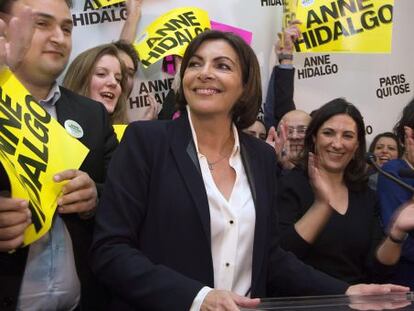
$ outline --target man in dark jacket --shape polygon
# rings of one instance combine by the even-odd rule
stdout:
[[[80,168],[55,173],[54,182],[66,181],[50,231],[28,247],[19,248],[23,240],[23,233],[31,221],[31,215],[27,201],[16,198],[0,197],[0,285],[0,306],[5,310],[23,309],[28,310],[42,310],[49,309],[72,310],[80,307],[85,310],[102,309],[99,303],[104,303],[99,294],[100,287],[95,281],[87,264],[87,253],[92,237],[93,213],[97,203],[99,191],[105,179],[107,166],[117,142],[104,107],[99,103],[71,92],[57,85],[56,80],[67,64],[71,50],[72,41],[71,37],[73,25],[70,10],[70,0],[18,0],[0,2],[0,10],[4,16],[18,16],[29,7],[34,11],[34,31],[30,45],[22,60],[12,70],[16,76],[48,113],[63,125],[70,123],[72,127],[64,126],[71,135],[71,129],[75,125],[77,132],[75,136],[91,150]],[[2,166],[0,165],[0,189],[3,194],[10,192],[10,184]],[[72,150],[61,150],[68,154]]]

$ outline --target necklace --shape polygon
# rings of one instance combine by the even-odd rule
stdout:
[[[221,157],[215,161],[211,162],[208,159],[206,155],[206,157],[208,166],[210,171],[212,171],[214,170],[214,166],[226,158],[229,157],[232,152],[232,150],[230,150],[230,152]],[[230,141],[232,137],[233,137],[231,133],[230,134],[225,143],[225,145]]]
[[[220,162],[230,155],[231,154],[226,154],[226,155],[213,162],[209,162],[207,158],[207,160],[208,166],[210,171],[213,171],[214,169],[214,165],[218,164]]]

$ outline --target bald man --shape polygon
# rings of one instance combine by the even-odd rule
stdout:
[[[290,169],[294,167],[298,160],[300,156],[304,146],[304,140],[307,127],[311,120],[310,115],[304,111],[296,109],[288,112],[283,116],[279,125],[278,129],[278,133],[280,133],[280,127],[284,126],[286,130],[287,142],[284,149],[283,147],[282,153],[280,159],[282,159],[282,166],[286,169]]]

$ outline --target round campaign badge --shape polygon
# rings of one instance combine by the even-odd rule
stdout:
[[[72,136],[76,138],[80,138],[84,136],[83,135],[84,133],[82,128],[76,121],[72,120],[67,120],[64,122],[64,126],[67,132]]]

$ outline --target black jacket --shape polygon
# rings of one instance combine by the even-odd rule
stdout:
[[[213,265],[211,251],[210,219],[208,201],[186,112],[178,120],[170,121],[135,122],[129,126],[114,156],[110,166],[104,192],[97,210],[94,240],[91,253],[92,266],[99,279],[110,289],[114,296],[109,310],[161,310],[176,311],[188,310],[199,290],[204,286],[214,287]],[[262,141],[240,132],[241,155],[252,193],[256,212],[254,236],[251,293],[252,297],[259,297],[279,295],[296,295],[337,294],[346,292],[347,284],[327,276],[303,264],[293,255],[282,250],[279,246],[277,234],[276,195],[276,161],[273,149]]]

